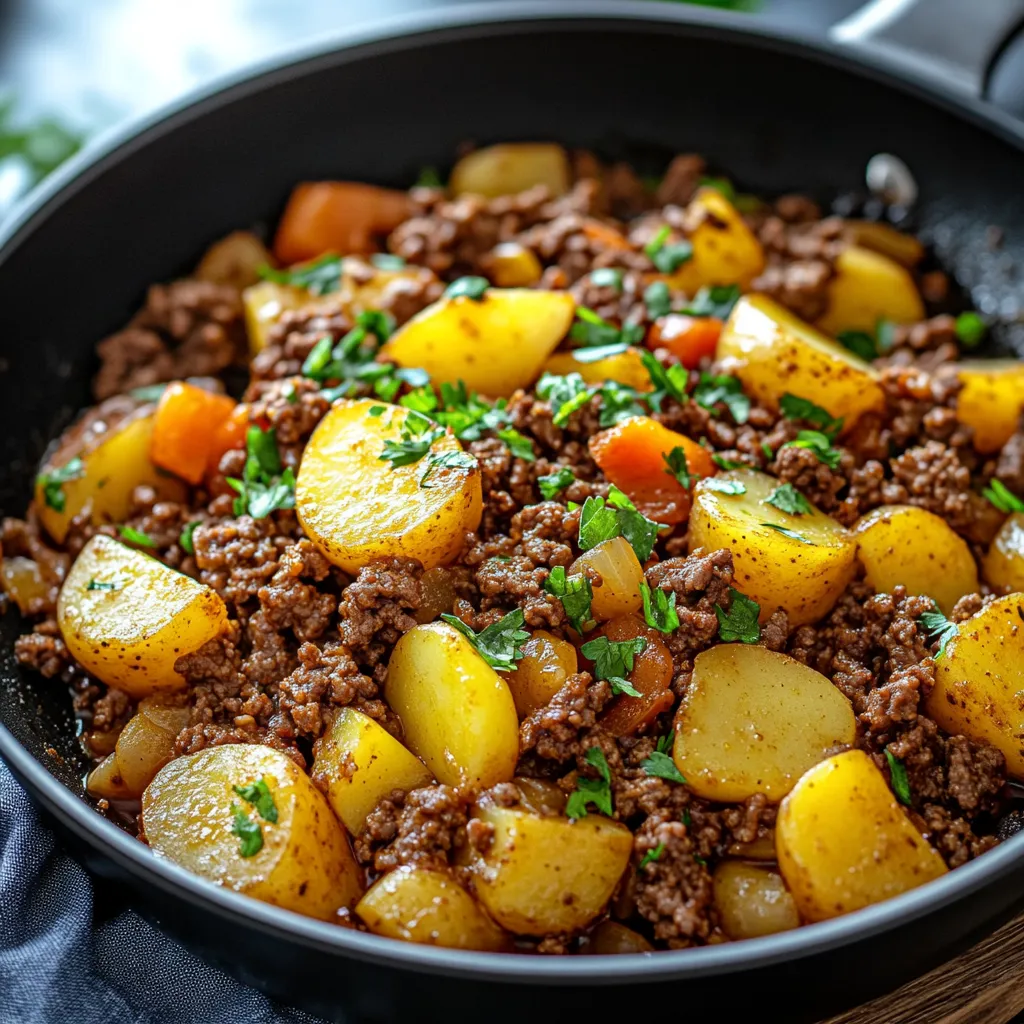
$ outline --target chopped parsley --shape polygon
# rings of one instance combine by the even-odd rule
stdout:
[[[833,469],[837,468],[842,458],[842,452],[832,446],[832,438],[822,432],[813,430],[801,430],[795,440],[787,442],[781,447],[798,447],[812,450],[819,461]]]
[[[585,762],[597,771],[601,778],[593,779],[582,776],[578,777],[576,791],[570,795],[566,805],[566,815],[573,819],[580,819],[587,816],[587,805],[592,805],[600,812],[610,816],[613,812],[611,781],[611,772],[604,754],[598,746],[590,747],[584,756]]]
[[[700,478],[697,474],[690,474],[686,453],[684,448],[677,446],[667,453],[663,453],[662,457],[667,467],[666,473],[682,485],[686,490],[690,490]]]
[[[465,276],[457,279],[446,288],[444,295],[449,298],[458,298],[463,297],[475,301],[482,301],[490,285],[486,278],[478,276]]]
[[[728,471],[740,469],[740,470],[750,468],[744,461],[729,459],[719,454],[715,453],[711,457],[714,464],[724,470]],[[736,493],[743,493],[742,491]]]
[[[567,423],[571,415],[583,406],[596,391],[587,385],[580,374],[575,372],[564,376],[560,376],[547,373],[543,374],[536,388],[538,396],[548,401],[553,411],[553,423],[560,428]]]
[[[492,406],[474,393],[468,392],[463,381],[452,384],[444,381],[440,386],[440,399],[432,387],[423,386],[399,398],[399,404],[424,414],[443,426],[449,427],[458,439],[464,441],[479,440],[485,430],[495,430],[507,423],[506,400],[501,398]]]
[[[264,777],[262,777],[255,782],[244,786],[233,786],[233,791],[244,800],[253,806],[261,818],[275,824],[278,820],[278,811],[272,794]]]
[[[233,818],[231,833],[240,839],[239,852],[244,859],[254,856],[262,849],[264,843],[262,829],[258,822],[253,820],[238,804],[232,803],[231,807]]]
[[[457,449],[429,454],[419,480],[420,487],[428,489],[434,485],[427,482],[435,469],[464,469],[471,470],[477,468],[478,463],[475,457],[467,452]]]
[[[652,589],[645,581],[640,584],[643,603],[643,611],[645,620],[648,626],[666,634],[671,633],[681,625],[676,607],[676,595],[674,591],[667,593],[659,588]]]
[[[736,193],[734,185],[729,178],[722,176],[705,176],[700,179],[699,186],[713,189],[725,197],[730,203],[734,203],[736,198]]]
[[[1024,502],[1012,492],[997,478],[993,478],[990,482],[989,486],[984,489],[982,493],[997,510],[1006,514],[1024,512]]]
[[[623,288],[623,270],[616,268],[607,267],[603,268],[597,268],[590,273],[590,282],[596,287],[609,287],[621,293]]]
[[[665,848],[665,843],[659,843],[658,845],[646,851],[638,866],[637,871],[643,871],[649,864],[659,861],[664,852]]]
[[[574,360],[579,363],[594,363],[621,354],[630,347],[625,341],[602,346],[591,346],[575,349],[573,356]]]
[[[789,483],[784,483],[777,486],[765,500],[765,502],[785,513],[798,516],[813,512],[813,507],[806,498]]]
[[[756,644],[760,638],[759,616],[760,612],[760,605],[734,588],[730,587],[730,607],[728,612],[724,611],[719,604],[714,606],[719,623],[719,638],[726,642],[738,641],[748,644]]]
[[[978,313],[973,311],[968,311],[960,314],[956,317],[954,329],[958,338],[963,345],[969,348],[973,348],[980,344],[984,337],[988,326]]]
[[[130,543],[139,546],[153,548],[157,546],[155,541],[145,533],[128,526],[123,525],[119,527],[118,531],[121,538]]]
[[[387,439],[381,453],[377,458],[381,461],[390,461],[392,469],[416,464],[430,452],[431,446],[445,435],[445,429],[438,426],[424,414],[411,410],[406,416],[401,426],[399,441]],[[369,411],[373,414],[376,406]]]
[[[432,166],[423,166],[420,171],[414,187],[439,188],[443,188],[444,184],[436,168]]]
[[[704,483],[704,487],[709,490],[729,495],[741,495],[746,493],[746,487],[742,482],[735,480],[725,480],[714,477],[709,477]]]
[[[515,663],[523,657],[522,645],[530,638],[530,633],[521,630],[526,618],[522,609],[516,609],[506,615],[500,620],[477,633],[455,616],[447,613],[442,613],[441,618],[467,637],[480,655],[492,668],[503,671],[510,671],[516,668]]]
[[[544,500],[550,500],[576,480],[573,470],[567,466],[561,466],[554,473],[538,476],[537,481],[540,492]]]
[[[685,783],[686,779],[679,770],[671,756],[662,750],[655,750],[648,758],[641,762],[641,766],[647,776],[652,776],[679,783]]]
[[[621,535],[629,542],[641,563],[649,559],[661,525],[642,515],[623,492],[612,484],[607,500],[592,496],[587,498],[581,512],[579,532],[579,545],[581,550],[587,550],[606,540]]]
[[[510,427],[496,431],[498,437],[506,444],[513,456],[529,462],[537,461],[532,442],[515,428]]]
[[[543,584],[545,591],[560,599],[567,618],[575,630],[581,635],[593,624],[591,610],[593,592],[591,582],[584,574],[569,576],[563,566],[555,566]]]
[[[813,546],[814,542],[797,532],[777,524],[762,521],[759,525],[770,529],[782,535],[805,544]]]
[[[895,338],[896,324],[892,321],[884,319],[878,319],[876,326],[876,344],[879,353],[884,354],[891,351],[895,344]]]
[[[671,310],[672,299],[670,291],[666,283],[662,281],[656,281],[649,285],[643,293],[643,299],[649,317],[653,320],[669,314]]]
[[[925,631],[930,641],[939,645],[935,658],[941,657],[945,652],[946,647],[950,640],[954,638],[958,632],[957,624],[948,620],[942,611],[935,605],[932,611],[922,612],[917,621]]]
[[[140,402],[147,403],[159,402],[165,392],[168,385],[165,383],[151,385],[138,387],[130,390],[129,395],[134,399]]]
[[[226,482],[237,492],[233,508],[234,516],[247,514],[256,519],[266,518],[274,510],[294,508],[295,492],[295,480],[292,468],[282,469],[274,427],[265,431],[254,425],[249,427],[246,438],[247,456],[242,479],[226,478]]]
[[[743,392],[741,383],[737,378],[727,375],[714,375],[703,372],[693,395],[695,401],[702,407],[709,410],[714,414],[714,407],[719,404],[724,404],[738,425],[747,422],[751,406],[750,398]]]
[[[889,766],[893,791],[900,802],[907,806],[912,806],[912,799],[907,772],[903,763],[886,747],[884,752]]]
[[[687,240],[683,240],[673,243],[668,242],[672,230],[668,225],[664,225],[644,247],[644,251],[659,271],[666,274],[673,273],[693,256],[693,245]]]
[[[201,525],[200,521],[193,521],[186,524],[180,534],[178,542],[183,551],[189,555],[195,555],[193,536],[196,528]]]
[[[807,422],[831,439],[834,439],[843,426],[843,418],[833,418],[826,410],[807,399],[786,392],[780,400],[780,408],[785,418]]]
[[[583,644],[580,649],[582,654],[594,662],[594,674],[596,679],[609,681],[614,693],[625,693],[636,698],[642,695],[624,678],[633,670],[635,656],[640,654],[646,649],[647,641],[642,637],[624,641],[611,641],[604,635]]]
[[[50,508],[59,513],[63,513],[66,508],[66,498],[63,488],[64,484],[73,480],[81,478],[85,475],[85,465],[81,458],[73,457],[64,466],[42,474],[37,477],[37,484],[42,491],[44,502]]]
[[[391,364],[376,362],[377,351],[394,330],[395,322],[391,315],[382,311],[367,310],[357,316],[355,326],[334,345],[330,336],[325,336],[316,343],[304,362],[301,371],[304,376],[319,382],[337,380],[348,382],[332,398],[349,393],[357,382],[372,383],[378,396],[390,400],[396,395],[402,381],[415,385],[426,381],[426,374],[421,370],[396,369]]]
[[[389,272],[399,271],[405,268],[407,264],[405,259],[399,255],[388,253],[375,253],[370,256],[370,261],[373,266],[379,270]]]
[[[671,397],[681,402],[685,399],[685,390],[689,372],[678,362],[667,367],[663,366],[649,350],[643,350],[640,355],[643,364],[647,371],[654,389],[644,396],[653,410],[659,411],[664,397]]]
[[[871,334],[863,331],[844,331],[836,334],[836,340],[848,350],[865,361],[872,361],[878,354],[876,340]]]
[[[92,577],[88,582],[86,587],[87,591],[114,591],[120,589],[121,580],[109,582],[100,581]]]
[[[337,255],[325,254],[319,258],[285,270],[276,269],[266,265],[261,266],[258,271],[261,278],[280,284],[304,289],[314,296],[320,296],[340,290],[343,265],[343,259]]]
[[[631,417],[644,414],[646,410],[640,403],[641,394],[632,387],[613,381],[606,381],[598,393],[601,400],[601,406],[599,414],[599,426],[606,428]]]
[[[645,333],[642,324],[624,324],[620,328],[605,320],[588,307],[578,306],[576,312],[576,320],[570,331],[570,337],[584,347],[620,345],[632,345],[641,342]]]
[[[682,312],[687,315],[698,317],[712,317],[722,320],[727,320],[742,294],[738,285],[721,285],[719,286],[705,286],[699,289],[691,302]]]

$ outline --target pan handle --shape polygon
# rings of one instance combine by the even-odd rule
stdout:
[[[882,60],[947,90],[980,98],[984,96],[988,72],[1001,47],[1024,21],[1024,0],[873,0],[833,27],[828,34],[833,41],[850,46],[863,56]]]

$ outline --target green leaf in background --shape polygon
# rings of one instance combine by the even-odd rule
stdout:
[[[53,117],[42,118],[32,123],[21,125],[14,125],[15,98],[8,96],[0,99],[0,159],[18,157],[29,172],[31,185],[36,184],[81,148],[84,139]]]

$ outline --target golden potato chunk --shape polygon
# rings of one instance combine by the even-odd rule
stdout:
[[[719,474],[714,481],[729,481],[743,487],[743,492],[735,495],[722,492],[720,484],[703,480],[696,485],[689,527],[689,550],[730,548],[733,554],[735,587],[760,605],[762,622],[779,607],[789,614],[790,627],[817,620],[831,608],[856,573],[856,544],[852,533],[816,508],[799,516],[784,512],[767,502],[781,482],[763,473],[742,470]]]
[[[724,932],[733,940],[753,938],[794,929],[801,924],[795,901],[778,872],[764,867],[726,860],[719,864],[714,873],[714,900]]]
[[[827,310],[817,323],[819,329],[833,335],[846,331],[861,331],[874,334],[880,319],[900,324],[911,323],[924,319],[924,305],[912,276],[904,266],[882,253],[855,245],[842,250],[835,261],[835,276],[829,284]]]
[[[508,937],[487,916],[469,893],[445,873],[404,865],[385,875],[368,890],[356,906],[356,912],[373,934],[410,942],[459,949],[501,951],[509,946]]]
[[[899,231],[884,222],[861,220],[851,220],[844,223],[844,236],[854,244],[884,255],[909,268],[915,267],[924,256],[924,248],[920,241],[913,236]]]
[[[693,251],[691,257],[666,278],[670,286],[692,297],[701,287],[734,284],[746,289],[764,268],[765,258],[761,244],[747,225],[742,216],[721,192],[712,188],[700,188],[686,209],[684,219]]]
[[[519,717],[524,718],[534,710],[547,704],[561,688],[568,677],[577,671],[577,651],[572,644],[543,630],[537,630],[523,646],[523,658],[517,662],[515,670],[507,673],[505,678],[514,700]]]
[[[0,586],[8,597],[16,603],[22,615],[34,614],[47,600],[51,585],[45,577],[39,563],[22,555],[0,559]]]
[[[361,832],[368,814],[395,789],[410,790],[429,785],[433,777],[424,764],[377,722],[351,707],[342,707],[338,713],[328,731],[316,744],[312,776],[326,793],[328,801],[341,821],[354,836]]]
[[[1006,519],[982,560],[982,574],[987,583],[998,591],[1024,591],[1024,513],[1014,513]]]
[[[823,674],[787,656],[756,645],[722,644],[700,653],[694,661],[693,675],[677,714],[673,757],[689,788],[702,798],[722,802],[740,802],[759,792],[775,803],[783,798],[803,773],[837,747],[854,743],[857,723],[849,701]]]
[[[487,273],[496,286],[505,288],[528,287],[537,283],[542,276],[543,267],[535,253],[516,242],[504,242],[496,246],[489,255],[487,262]]]
[[[189,722],[189,711],[187,707],[164,704],[156,698],[146,698],[140,702],[137,712],[127,723],[118,738],[115,750],[119,775],[132,796],[140,796],[159,770],[173,758],[176,737]]]
[[[585,350],[577,350],[570,352],[558,352],[551,356],[543,366],[543,372],[563,376],[577,372],[587,384],[602,384],[608,381],[614,381],[644,392],[652,390],[653,386],[650,376],[641,359],[639,349],[630,346],[622,352],[597,360],[580,359],[579,354],[585,354]]]
[[[1015,432],[1024,406],[1024,364],[1017,360],[977,360],[958,363],[958,377],[962,386],[956,398],[957,420],[974,430],[974,446],[980,453],[987,454],[999,450]]]
[[[574,821],[560,816],[543,816],[529,811],[486,803],[477,807],[475,817],[494,828],[493,841],[484,854],[473,848],[467,854],[478,899],[500,925],[517,934],[542,935],[554,932],[570,932],[584,927],[602,912],[628,863],[632,849],[632,835],[624,825],[596,815]]]
[[[803,919],[813,922],[840,916],[900,894],[943,875],[948,871],[939,854],[932,849],[899,807],[880,771],[864,751],[852,750],[834,756],[810,769],[781,804],[776,829],[778,865]]]
[[[35,500],[41,524],[55,541],[63,543],[73,518],[87,512],[91,524],[100,525],[123,522],[130,512],[132,491],[139,485],[151,486],[164,500],[183,501],[188,491],[182,482],[157,469],[150,460],[149,453],[154,421],[154,406],[146,405],[126,413],[127,400],[121,395],[100,406],[65,434],[58,448],[42,467],[36,483]]]
[[[956,632],[936,659],[936,682],[924,701],[926,713],[950,734],[962,734],[976,741],[990,744],[1003,752],[1006,758],[1008,773],[1017,778],[1024,777],[1024,594],[1015,593],[994,601],[971,618],[959,624]]]
[[[456,196],[469,193],[491,198],[517,193],[538,185],[545,185],[553,197],[561,195],[570,190],[571,172],[567,153],[561,146],[551,143],[509,143],[495,145],[470,152],[456,163],[451,172],[449,184],[450,191]]]
[[[587,567],[601,574],[601,585],[593,588],[591,614],[596,620],[605,621],[632,613],[640,609],[642,602],[641,586],[644,582],[643,569],[631,545],[621,536],[602,542],[584,553],[574,561],[569,570],[569,575],[582,575]]]
[[[145,838],[154,851],[202,877],[248,896],[323,920],[333,920],[340,908],[353,906],[362,894],[361,875],[343,830],[326,801],[295,762],[281,752],[258,744],[216,746],[175,760],[160,770],[143,795],[141,820]],[[266,796],[252,790],[266,789]]]
[[[741,297],[720,334],[716,358],[731,361],[731,368],[749,394],[774,409],[784,394],[789,393],[812,401],[837,418],[843,418],[847,428],[865,412],[881,409],[886,402],[877,371],[838,343],[802,321],[763,294]]]
[[[70,653],[88,671],[107,684],[137,697],[184,687],[186,681],[173,667],[179,657],[193,652],[222,632],[228,621],[224,603],[214,590],[104,535],[96,535],[85,545],[72,567],[61,589],[57,606],[58,625]]]
[[[138,796],[126,784],[121,776],[117,759],[116,750],[104,758],[89,774],[86,781],[86,791],[93,796],[110,800],[131,799]]]
[[[271,330],[284,312],[317,305],[317,300],[305,289],[268,281],[262,281],[244,289],[242,297],[250,354],[256,357],[266,346]]]
[[[391,556],[418,559],[427,569],[453,561],[465,543],[465,534],[479,526],[482,510],[481,472],[471,459],[469,465],[445,465],[434,457],[463,451],[459,441],[445,433],[431,443],[428,453],[414,464],[397,466],[381,457],[387,442],[401,442],[404,434],[412,437],[409,417],[414,415],[419,437],[426,419],[403,408],[366,399],[338,401],[317,427],[304,451],[296,483],[296,511],[305,531],[330,561],[352,574],[374,559]]]
[[[941,517],[915,506],[897,505],[880,507],[864,515],[853,527],[857,543],[858,557],[865,570],[866,581],[879,593],[891,593],[895,586],[903,585],[911,595],[929,595],[948,616],[959,597],[978,591],[977,566],[969,547]]]
[[[494,397],[511,395],[517,389],[528,387],[539,375],[545,362],[570,329],[575,312],[575,300],[569,292],[526,289],[488,289],[480,299],[445,296],[419,313],[393,334],[382,350],[383,357],[403,366],[424,368],[435,383],[463,381],[469,390]]]
[[[654,948],[643,936],[629,928],[611,920],[605,920],[596,927],[591,936],[587,952],[596,955],[613,955],[654,952]]]
[[[240,291],[260,281],[260,269],[272,263],[273,257],[262,241],[253,233],[246,231],[235,231],[211,245],[197,266],[193,276],[199,280],[234,288]]]
[[[518,719],[515,704],[507,683],[478,653],[466,636],[444,622],[419,625],[405,633],[392,651],[385,687],[385,699],[402,720],[407,744],[441,783],[453,786],[475,786],[483,788],[513,779],[519,751]]]

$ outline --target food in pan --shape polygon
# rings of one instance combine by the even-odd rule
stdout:
[[[933,880],[983,854],[1021,824],[1008,780],[1024,778],[1024,629],[1024,370],[979,356],[987,329],[916,238],[884,218],[825,216],[809,198],[747,196],[693,155],[678,156],[658,181],[548,143],[479,149],[407,192],[340,181],[297,186],[269,245],[243,231],[214,244],[191,278],[154,287],[130,325],[100,343],[95,402],[46,455],[26,519],[3,522],[2,588],[30,625],[16,645],[20,662],[73,691],[97,807],[133,828],[154,851],[221,885],[310,916],[389,937],[465,949],[566,954],[648,952],[767,935],[855,911]]]

